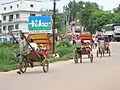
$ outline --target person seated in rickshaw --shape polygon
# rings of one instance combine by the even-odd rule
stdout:
[[[104,37],[104,43],[105,43],[104,45],[105,51],[106,49],[108,54],[109,44],[109,38],[108,37]]]
[[[39,51],[44,50],[45,52],[46,48],[41,44],[39,46]]]
[[[85,48],[86,46],[87,51],[91,53],[92,53],[92,48],[89,42],[87,42]]]
[[[38,51],[38,47],[36,43],[33,42],[33,39],[30,39],[30,45],[35,49],[33,50]],[[29,45],[30,52],[32,49]]]
[[[109,47],[109,41],[108,37],[104,37],[104,41],[105,45],[108,45]]]
[[[46,48],[43,48],[45,47],[41,44],[40,43],[39,52],[38,51],[39,55],[43,56],[44,59],[48,57],[46,50]]]

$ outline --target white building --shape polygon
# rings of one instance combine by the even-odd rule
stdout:
[[[31,16],[38,16],[42,15],[42,11],[45,9],[41,7],[44,5],[40,2],[42,1],[32,0],[17,0],[15,1],[7,2],[3,4],[2,5],[2,10],[1,14],[2,18],[2,25],[1,23],[2,27],[2,33],[3,33],[7,34],[9,31],[10,30],[23,30],[23,32],[27,32],[29,31],[28,28],[28,17]]]

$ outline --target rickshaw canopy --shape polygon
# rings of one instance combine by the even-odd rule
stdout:
[[[85,40],[92,40],[92,34],[80,34],[80,39]]]
[[[92,46],[93,41],[92,43],[92,34],[80,34],[80,39],[84,41],[85,42],[89,42]]]
[[[52,42],[49,35],[45,33],[40,33],[38,34],[29,34],[27,37],[28,40],[32,39],[34,43],[36,43],[39,48],[41,44],[42,45],[44,45],[42,46],[46,49],[47,53],[48,57],[49,56],[52,45],[51,42]]]

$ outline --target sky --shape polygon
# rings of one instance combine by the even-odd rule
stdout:
[[[99,4],[99,5],[104,7],[102,8],[105,10],[111,10],[116,7],[119,6],[120,2],[120,0],[81,0],[82,1],[86,1],[95,2]],[[62,0],[58,3],[65,4],[63,3],[67,4],[70,0]],[[81,1],[79,0],[75,0],[76,2]]]
[[[81,0],[82,1],[86,1],[95,2],[99,4],[99,5],[104,7],[102,8],[105,10],[111,10],[116,7],[120,4],[120,0]],[[57,9],[58,7],[61,12],[63,8],[63,5],[67,5],[68,4],[70,0],[61,0],[57,2]],[[49,3],[49,5],[43,5],[43,6],[48,8],[53,9],[53,7],[52,0],[43,0],[41,1],[45,1]],[[11,0],[0,0],[0,4],[1,4],[8,1],[13,1]],[[76,2],[81,1],[79,0],[75,0]],[[51,3],[48,2],[51,1]],[[1,12],[1,8],[0,10]],[[72,1],[73,0],[71,0],[71,1]],[[51,6],[51,4],[52,4],[52,5]]]

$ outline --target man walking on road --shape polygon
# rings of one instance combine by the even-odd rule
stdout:
[[[22,60],[30,53],[29,46],[26,40],[24,39],[26,38],[24,34],[20,34],[19,49],[20,47],[20,57],[19,64],[21,65]],[[17,71],[18,74],[21,74],[21,71]],[[30,62],[31,66],[33,66],[32,62],[31,64]]]
[[[30,51],[29,50],[29,46],[26,41],[25,38],[25,36],[24,35],[20,35],[20,40],[19,44],[20,50],[20,63],[22,61],[23,57],[24,56],[28,55]]]

